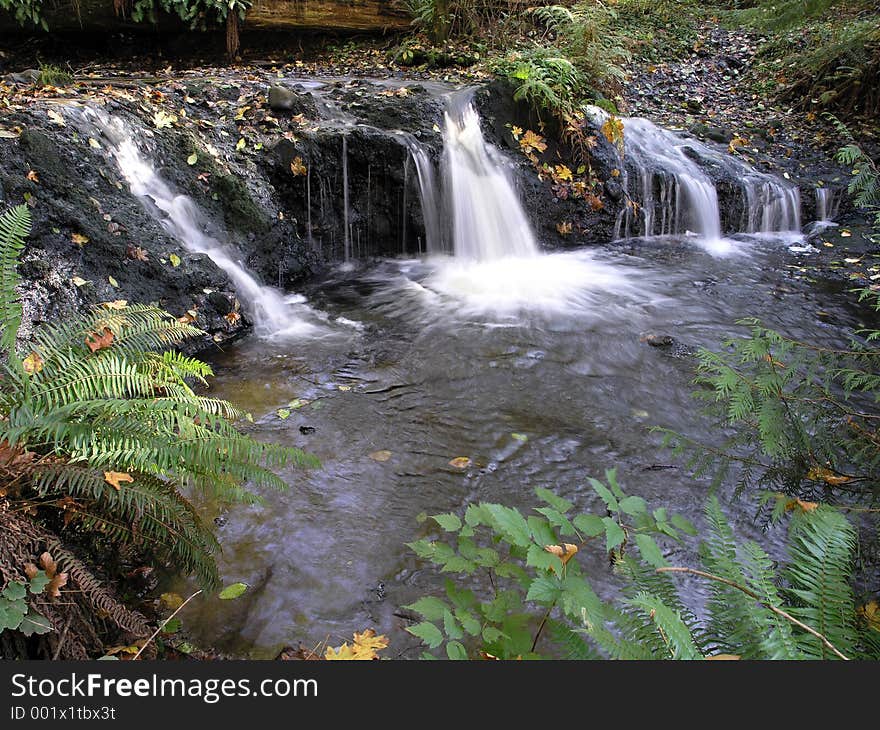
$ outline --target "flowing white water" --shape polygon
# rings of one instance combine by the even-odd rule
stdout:
[[[519,257],[537,256],[538,248],[532,231],[500,152],[486,144],[481,131],[479,117],[471,101],[470,94],[455,94],[449,99],[443,134],[444,148],[444,188],[453,222],[453,246],[455,257],[473,261],[490,261],[512,256]]]
[[[610,299],[628,304],[635,299],[652,297],[642,281],[637,287],[626,268],[588,252],[541,254],[502,153],[485,141],[470,93],[462,92],[448,97],[443,136],[444,148],[441,172],[446,221],[450,221],[453,256],[437,255],[448,252],[439,215],[439,195],[427,150],[413,140],[407,142],[415,164],[430,253],[435,254],[425,262],[402,267],[400,276],[383,286],[378,295],[390,312],[404,312],[415,307],[429,319],[442,310],[450,317],[474,318],[489,324],[516,324],[523,314],[555,319],[588,314]]]
[[[133,194],[142,199],[147,210],[158,217],[164,229],[190,251],[206,255],[229,276],[246,309],[253,318],[257,334],[264,337],[292,337],[316,334],[321,326],[313,321],[317,314],[304,304],[305,300],[301,295],[287,295],[277,289],[264,285],[234,257],[229,247],[205,232],[206,227],[203,213],[191,198],[176,193],[158,174],[153,166],[143,158],[131,135],[118,119],[109,118],[92,110],[102,131],[113,144],[112,154]]]
[[[435,180],[434,169],[427,151],[416,139],[408,135],[406,139],[410,155],[415,165],[426,238],[426,248],[429,253],[441,253],[443,249],[443,238],[440,220],[440,203]]]
[[[837,214],[839,203],[839,199],[831,189],[824,187],[818,187],[815,192],[816,194],[816,201],[817,221],[821,223],[831,223]]]
[[[615,237],[696,234],[713,249],[721,250],[723,224],[716,185],[704,168],[714,167],[725,171],[725,177],[736,182],[741,191],[742,211],[741,220],[726,222],[730,232],[756,233],[801,232],[800,201],[798,187],[772,175],[759,172],[731,155],[724,154],[696,140],[662,128],[643,118],[624,118],[625,164],[627,170],[623,182],[634,205],[623,210],[617,221]]]

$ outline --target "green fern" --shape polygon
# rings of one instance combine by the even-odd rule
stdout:
[[[27,360],[16,356],[15,342],[22,311],[14,293],[18,280],[15,267],[29,224],[28,208],[20,206],[0,217],[0,306],[3,346],[8,354],[0,390],[0,443],[21,454],[31,454],[8,482],[23,500],[37,498],[41,505],[63,505],[66,518],[83,530],[100,533],[116,543],[140,546],[183,571],[195,573],[206,588],[219,584],[213,554],[218,547],[214,536],[185,495],[197,494],[227,502],[256,502],[263,487],[282,489],[287,485],[274,471],[287,465],[316,466],[316,459],[296,449],[258,442],[238,431],[234,423],[245,415],[226,401],[197,395],[189,383],[203,382],[212,374],[209,365],[169,349],[202,332],[153,306],[97,307],[57,324],[37,328]],[[128,480],[113,484],[112,471]]]
[[[25,205],[19,205],[0,215],[0,346],[11,360],[15,357],[15,343],[22,316],[22,310],[16,290],[19,280],[16,270],[19,256],[24,247],[26,238],[30,233],[31,217],[29,208]]]

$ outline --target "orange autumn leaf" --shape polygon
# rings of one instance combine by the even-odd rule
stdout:
[[[296,156],[290,164],[290,170],[294,176],[301,176],[307,174],[307,168],[304,164],[302,159],[300,156]]]
[[[852,478],[844,475],[840,475],[824,467],[819,466],[815,466],[808,471],[807,479],[814,481],[821,481],[833,486],[844,484],[851,481]]]
[[[785,511],[799,510],[803,512],[810,512],[814,511],[818,508],[819,504],[815,502],[810,502],[799,499],[788,500],[785,506]]]
[[[99,350],[107,348],[112,344],[114,337],[112,330],[108,327],[104,327],[102,333],[100,334],[93,332],[88,334],[85,340],[85,343],[93,353]]]
[[[568,543],[563,543],[563,545],[548,545],[544,547],[544,550],[560,558],[563,565],[564,565],[578,552],[578,548],[576,545]]]
[[[377,635],[373,629],[368,629],[360,634],[356,632],[353,634],[354,644],[364,652],[373,652],[374,654],[379,650],[387,648],[388,644],[388,638],[384,635]]]
[[[542,137],[531,130],[527,130],[519,141],[520,148],[524,153],[537,152],[543,152],[548,148]]]
[[[120,490],[122,483],[130,482],[134,482],[134,478],[129,474],[124,472],[104,471],[104,480],[118,491]]]

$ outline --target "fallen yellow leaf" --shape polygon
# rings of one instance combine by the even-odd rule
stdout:
[[[134,478],[129,474],[124,472],[104,471],[104,480],[118,491],[121,489],[121,483],[129,483],[134,482]]]
[[[22,362],[23,369],[29,374],[39,373],[43,368],[43,361],[39,354],[35,352],[31,352]]]
[[[462,469],[466,468],[471,465],[471,459],[467,457],[462,456],[451,459],[448,463],[451,467]]]

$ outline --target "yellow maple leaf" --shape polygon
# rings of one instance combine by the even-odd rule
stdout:
[[[118,491],[121,489],[121,483],[134,482],[134,478],[129,474],[124,472],[104,471],[104,480]]]
[[[302,159],[300,156],[296,156],[290,164],[290,170],[294,176],[301,176],[307,174],[307,168],[304,164]]]
[[[363,655],[358,658],[367,659],[378,659],[377,652],[388,647],[388,638],[384,635],[377,635],[373,629],[368,629],[360,634],[356,632],[353,634],[354,644],[357,649],[356,654]]]
[[[466,457],[457,457],[452,459],[448,462],[451,467],[463,469],[468,467],[471,463],[470,458]]]
[[[554,169],[555,175],[558,180],[565,181],[569,181],[573,179],[572,171],[565,165],[556,165]]]
[[[533,152],[543,152],[548,148],[542,137],[531,130],[527,130],[519,141],[519,143],[521,150],[526,153]]]
[[[517,126],[513,126],[511,129],[511,133],[514,139],[518,140],[523,133],[523,129]]]
[[[339,648],[327,647],[324,657],[325,660],[355,660],[357,659],[355,647],[349,646],[347,642],[344,642]]]
[[[119,300],[104,302],[101,304],[106,308],[114,310],[121,310],[127,308],[127,300]]]
[[[573,224],[569,221],[565,221],[556,224],[556,228],[559,234],[565,236],[570,234],[573,229]]]
[[[623,122],[618,118],[612,115],[604,122],[601,128],[602,133],[611,144],[615,145],[618,149],[622,149],[624,138],[624,129]]]
[[[35,352],[31,352],[22,362],[22,366],[26,373],[31,374],[39,373],[43,368],[43,361],[39,354]]]
[[[83,234],[77,233],[72,233],[71,238],[72,242],[78,245],[82,246],[89,242],[89,238]]]

